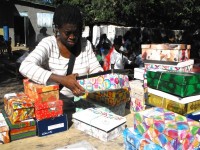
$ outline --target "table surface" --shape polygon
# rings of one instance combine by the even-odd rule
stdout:
[[[50,135],[42,137],[40,137],[36,136],[22,139],[10,142],[10,143],[0,145],[0,149],[3,150],[28,150],[26,149],[35,150],[51,150],[56,149],[72,144],[74,144],[85,141],[98,150],[124,150],[123,139],[122,133],[121,135],[120,135],[116,138],[110,141],[106,142],[101,141],[101,140],[91,136],[87,134],[86,133],[74,128],[73,124],[69,129],[63,132],[57,133]],[[126,115],[124,116],[127,120],[126,125],[129,127],[133,126],[133,116],[128,109],[127,111],[126,109]]]

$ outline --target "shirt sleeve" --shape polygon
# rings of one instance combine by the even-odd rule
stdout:
[[[25,59],[21,64],[19,70],[19,71],[22,75],[32,80],[37,83],[46,85],[49,78],[52,73],[52,72],[48,70],[47,65],[48,64],[49,52],[50,48],[49,43],[47,40],[42,40],[36,47]]]

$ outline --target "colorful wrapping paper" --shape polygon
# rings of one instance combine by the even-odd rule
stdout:
[[[0,111],[0,144],[10,143],[8,142],[10,142],[9,131],[9,127],[5,120],[5,119],[2,113]]]
[[[147,74],[147,81],[148,87],[150,87],[154,89],[156,89],[172,94],[183,97],[189,96],[196,95],[200,94],[200,74],[194,73],[175,72],[171,72],[153,71],[148,71]]]
[[[77,80],[80,85],[86,90],[89,92],[104,91],[117,90],[115,89],[129,88],[129,80],[127,75],[116,73],[109,73],[107,74],[99,75],[92,77],[87,77],[83,79],[79,79]]]
[[[154,143],[150,140],[142,136],[136,129],[132,128],[126,128],[123,132],[123,136],[125,148],[125,150],[165,150],[165,149],[158,145]]]
[[[167,150],[192,150],[198,148],[198,147],[200,143],[200,123],[192,120],[180,115],[162,108],[157,107],[153,107],[155,108],[148,109],[144,111],[136,113],[134,113],[134,128],[138,130],[138,132],[144,136],[146,138],[159,145]]]
[[[184,115],[200,110],[200,95],[192,96],[187,97],[183,98],[166,93],[161,91],[149,88],[148,89],[148,98],[146,101],[146,103],[151,105],[164,108],[170,110],[179,114]]]
[[[112,113],[107,113],[109,112],[101,111],[93,108],[89,108],[82,111],[77,112],[72,115],[73,120],[75,128],[76,128],[87,133],[88,134],[101,140],[106,142],[113,139],[117,137],[121,134],[124,129],[124,125],[126,121],[126,118],[124,117],[119,116]]]
[[[130,100],[130,93],[128,88],[124,88],[122,89],[118,89],[110,91],[102,91],[90,93],[88,93],[87,98],[92,99],[94,101],[101,102],[106,104],[110,106],[117,106]]]
[[[35,100],[33,101],[42,102],[58,100],[59,98],[59,86],[57,85],[46,85],[48,86],[38,84],[31,82],[27,79],[25,79],[23,80],[24,88],[24,93],[30,97],[31,98]]]
[[[9,129],[9,133],[11,141],[18,140],[20,139],[29,137],[37,135],[36,134],[36,124],[34,119],[30,119],[19,122],[14,124],[12,123],[11,122],[8,117],[5,111],[2,111],[2,113],[8,125],[10,130]]]
[[[24,120],[33,118],[35,117],[34,108],[34,101],[27,96],[23,93],[18,94],[16,93],[9,93],[4,95],[4,107],[6,112],[12,123],[14,123],[19,122]]]
[[[50,102],[46,101],[48,102],[38,103],[36,101],[35,106],[35,115],[37,120],[41,120],[49,118],[56,117],[63,114],[63,101],[61,100],[57,100],[53,101],[48,101]]]
[[[141,45],[142,49],[142,59],[145,60],[154,60],[161,61],[178,62],[182,62],[188,60],[190,57],[190,50],[191,46],[190,45],[180,44],[143,44]]]
[[[140,111],[145,109],[145,100],[148,98],[147,89],[148,88],[144,88],[143,84],[144,85],[143,81],[139,80],[131,80],[130,82],[129,80],[130,90],[130,95],[131,99],[130,104],[130,111]]]
[[[191,59],[189,60],[175,64],[174,65],[169,63],[168,64],[164,64],[157,62],[152,63],[150,62],[145,62],[144,65],[145,66],[144,73],[144,78],[147,78],[146,74],[148,70],[158,70],[156,71],[162,70],[170,72],[191,72],[193,68],[194,62],[194,61],[195,60]]]

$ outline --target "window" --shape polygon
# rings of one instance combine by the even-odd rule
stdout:
[[[52,27],[53,19],[53,13],[37,13],[37,23],[38,27]]]

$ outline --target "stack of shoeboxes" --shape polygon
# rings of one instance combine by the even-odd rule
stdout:
[[[68,127],[66,115],[64,114],[63,113],[63,101],[59,99],[59,86],[57,85],[51,85],[47,86],[36,84],[32,82],[31,82],[27,79],[23,80],[24,86],[24,93],[30,97],[32,99],[34,99],[35,105],[35,115],[37,127],[37,135],[40,136],[44,136],[55,133],[67,130]]]
[[[77,81],[89,92],[84,98],[78,99],[76,101],[77,111],[83,110],[87,108],[96,108],[103,111],[113,113],[124,117],[125,113],[126,102],[130,100],[129,81],[128,76],[124,74],[114,73],[106,73],[108,74],[97,75],[99,76],[89,78],[81,79]]]
[[[125,108],[126,102],[130,100],[129,87],[129,83],[128,76],[116,73],[107,73],[100,75],[96,76],[79,80],[77,81],[90,93],[86,97],[82,102],[87,102],[91,104],[89,107],[78,111],[72,115],[75,128],[76,128],[86,133],[103,141],[109,141],[113,139],[122,134],[125,127],[126,119],[127,118],[123,117],[125,114]],[[79,100],[77,103],[81,101]]]
[[[124,132],[124,141],[126,148],[131,146],[130,144],[134,145],[138,147],[148,147],[148,149],[155,149],[155,143],[161,147],[156,149],[174,150],[179,149],[198,149],[200,142],[200,125],[199,123],[184,116],[182,116],[200,109],[200,107],[198,107],[200,98],[198,90],[198,83],[200,79],[199,74],[191,73],[192,67],[193,69],[194,60],[189,59],[190,57],[190,46],[183,44],[143,44],[142,47],[142,56],[144,60],[144,86],[147,87],[148,93],[148,97],[145,103],[146,105],[157,106],[157,107],[134,113],[134,124],[133,129],[127,128]],[[134,143],[133,141],[137,141],[136,136],[133,138],[132,134],[138,135],[139,139],[139,144]]]

